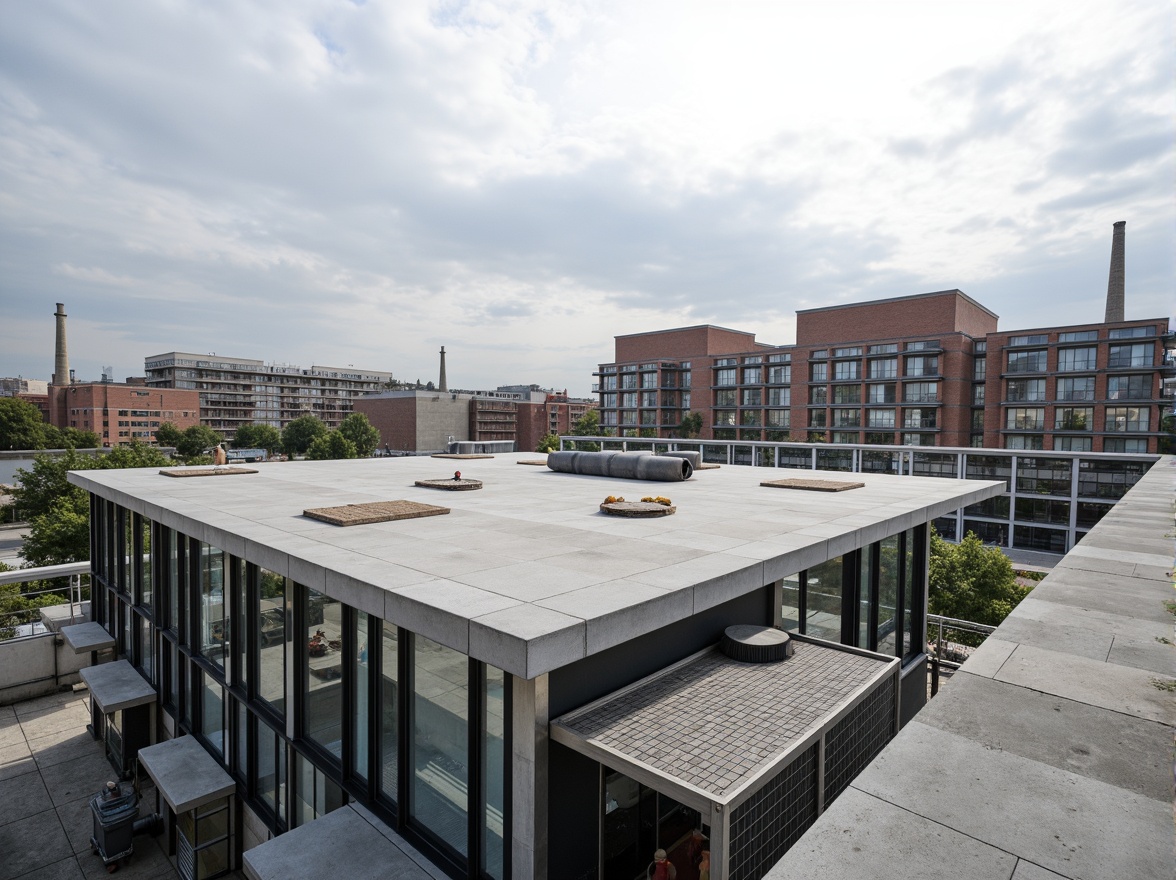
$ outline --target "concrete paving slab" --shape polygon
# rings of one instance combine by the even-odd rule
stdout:
[[[1149,672],[1020,644],[996,675],[996,679],[1080,702],[1171,725],[1176,722],[1176,703],[1167,691],[1157,688]]]
[[[1116,637],[1107,658],[1108,663],[1150,671],[1169,678],[1176,678],[1176,650],[1170,637],[1166,642],[1160,641],[1160,637],[1153,637],[1150,641],[1146,641],[1124,637]]]
[[[28,744],[38,766],[42,768],[93,753],[96,749],[100,750],[101,746],[97,745],[83,725],[88,722],[88,718],[81,724],[63,729],[42,737],[30,740]]]
[[[1171,799],[1170,761],[1171,727],[1155,722],[1145,722],[1117,712],[960,672],[918,713],[918,722],[971,739],[989,749],[1008,752],[1078,774],[1164,802]]]
[[[1063,875],[1048,870],[1023,859],[1019,859],[1011,880],[1070,880]]]
[[[1022,616],[1010,615],[1001,625],[1000,631],[1001,639],[1021,644],[1027,642],[1039,647],[1101,662],[1105,662],[1110,651],[1114,637],[1109,633],[1072,624],[1067,625],[1054,621],[1048,623]]]
[[[26,773],[0,781],[0,826],[16,822],[27,816],[52,809],[52,802],[49,792],[38,773]]]
[[[1069,877],[1162,877],[1170,874],[1173,837],[1168,804],[1007,752],[996,751],[970,739],[913,721],[853,783],[853,787],[957,830],[970,837]],[[970,789],[983,790],[984,804],[999,805],[999,809],[979,808],[966,793]],[[1166,835],[1156,835],[1156,827],[1167,828]]]
[[[1010,616],[1011,619],[1028,619],[1047,625],[1073,626],[1108,634],[1114,637],[1146,638],[1163,637],[1172,633],[1172,620],[1160,621],[1142,620],[1138,617],[1120,613],[1114,613],[1083,608],[1061,602],[1043,599],[1046,594],[1035,591],[1021,601]],[[1060,591],[1052,591],[1060,598]],[[1121,605],[1119,611],[1126,610]]]
[[[790,880],[801,877],[811,880],[842,880],[871,877],[941,878],[945,876],[966,877],[972,880],[1009,880],[1017,861],[1016,857],[936,822],[851,787],[843,792],[809,830],[765,876],[763,880]],[[945,865],[945,853],[950,853],[950,868]]]
[[[69,842],[55,814],[49,810],[43,812],[28,814],[16,821],[0,826],[0,852],[3,856],[0,860],[0,880],[12,880],[66,859],[72,854]]]
[[[23,741],[6,746],[0,745],[0,781],[31,772],[36,770],[36,764],[28,745]]]
[[[961,670],[976,675],[990,678],[995,677],[999,670],[1018,646],[1015,642],[1006,641],[993,635],[986,639],[982,645],[974,651],[967,661],[962,665]]]
[[[77,859],[70,857],[20,876],[20,880],[84,880],[85,876],[79,866]]]
[[[55,806],[59,806],[81,798],[87,798],[95,794],[106,782],[116,779],[115,771],[102,752],[100,744],[96,743],[96,749],[93,753],[39,769],[40,774]]]

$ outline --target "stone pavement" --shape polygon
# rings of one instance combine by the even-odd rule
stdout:
[[[985,880],[1168,878],[1174,877],[1171,757],[1176,721],[1176,659],[1172,616],[1176,459],[1166,456],[1089,532],[979,648],[945,688],[907,726],[770,872],[765,879],[870,877],[874,880],[961,877]]]
[[[0,880],[78,880],[108,876],[100,858],[91,853],[92,816],[88,799],[113,777],[113,770],[104,757],[101,743],[94,741],[85,728],[89,720],[87,693],[83,685],[71,690],[0,708]],[[161,847],[162,839],[142,835],[134,838],[135,852],[128,865],[119,868],[116,876],[133,880],[179,878],[173,863]],[[144,788],[140,813],[151,812],[155,802],[153,789]],[[228,876],[240,879],[243,875],[237,872]]]

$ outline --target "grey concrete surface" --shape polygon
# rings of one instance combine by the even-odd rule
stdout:
[[[1176,837],[1171,818],[1173,736],[1176,731],[1176,702],[1169,688],[1176,676],[1171,587],[1176,541],[1173,514],[1176,497],[1176,462],[1165,456],[1048,575],[887,748],[766,876],[772,880],[796,877],[940,878],[944,876],[1000,876],[1020,880],[1167,878],[1176,877]]]
[[[126,659],[81,669],[80,674],[90,691],[91,697],[105,714],[153,702],[157,699],[156,692]]]
[[[145,770],[164,799],[177,814],[192,810],[234,793],[236,789],[235,781],[192,736],[184,736],[140,749],[138,755],[140,767]]]
[[[599,514],[599,503],[609,494],[633,498],[665,492],[664,484],[572,475],[515,466],[522,453],[464,462],[463,475],[483,481],[483,490],[446,497],[450,515],[345,528],[309,521],[301,513],[306,508],[398,498],[436,503],[436,493],[413,486],[414,480],[438,476],[438,462],[427,458],[258,465],[258,473],[222,480],[177,480],[161,477],[155,469],[75,472],[73,482],[168,526],[299,581],[514,674],[533,677],[574,659],[555,650],[579,624],[588,655],[758,588],[774,580],[998,493],[1004,483],[860,474],[864,488],[835,495],[762,489],[763,469],[729,466],[672,486],[677,514],[652,520],[623,520]],[[512,609],[535,611],[531,624],[521,628]]]
[[[87,622],[66,626],[61,629],[61,633],[69,647],[77,654],[85,653],[113,648],[116,643],[114,637],[110,635],[102,625],[96,622]]]
[[[405,852],[384,836],[358,812],[350,807],[344,807],[250,850],[244,854],[244,874],[251,880],[307,880],[342,875],[351,880],[381,880],[392,877],[408,880],[431,880],[430,876]]]

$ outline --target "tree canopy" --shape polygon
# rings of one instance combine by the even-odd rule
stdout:
[[[291,421],[283,430],[281,435],[283,450],[289,454],[305,454],[316,438],[327,433],[327,427],[322,421],[313,415],[308,414]]]
[[[160,446],[178,448],[182,440],[183,434],[173,422],[164,422],[155,430],[155,441]]]
[[[76,429],[71,427],[59,428],[50,424],[44,424],[45,440],[44,449],[64,449],[68,448],[81,449],[98,448],[102,446],[102,441],[99,435],[92,431]]]
[[[276,427],[266,424],[248,424],[238,427],[234,435],[233,446],[237,449],[263,449],[271,453],[282,447],[282,438],[281,433]]]
[[[1017,584],[1016,575],[1008,558],[996,547],[987,547],[970,531],[958,545],[947,542],[932,529],[931,538],[929,580],[929,609],[931,613],[994,626],[998,625],[1033,588]]]
[[[319,435],[314,439],[307,451],[307,459],[314,460],[355,459],[358,455],[355,445],[338,430]]]
[[[695,438],[699,436],[703,427],[703,418],[701,414],[697,412],[690,412],[682,419],[679,429],[680,436],[684,438]]]
[[[365,414],[353,412],[342,421],[336,431],[351,442],[355,448],[358,457],[369,457],[380,441],[380,433],[370,422]]]
[[[2,397],[0,401],[0,450],[25,450],[45,448],[45,425],[40,410],[28,401],[15,397]]]
[[[205,450],[218,446],[222,441],[221,436],[209,426],[199,424],[191,426],[183,431],[176,446],[178,454],[187,459],[195,458],[204,454]]]
[[[83,455],[71,449],[60,455],[43,454],[36,456],[31,470],[17,469],[18,484],[14,492],[16,503],[30,523],[30,532],[25,540],[22,554],[28,561],[38,565],[50,565],[89,559],[89,510],[88,495],[84,490],[69,483],[65,474],[72,470],[113,469],[140,467],[162,467],[172,464],[171,460],[158,449],[136,442],[128,446],[118,446],[101,455]]]
[[[599,409],[593,408],[587,411],[573,426],[570,433],[579,436],[601,436]],[[584,441],[586,442],[578,442],[576,448],[586,451],[600,451],[600,443]]]
[[[540,453],[547,453],[560,450],[560,439],[558,435],[554,433],[550,433],[541,438],[537,446],[536,451]]]

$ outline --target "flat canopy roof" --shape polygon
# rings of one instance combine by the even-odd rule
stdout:
[[[795,749],[807,747],[814,735],[847,710],[882,677],[896,674],[898,659],[795,636],[795,654],[787,660],[768,663],[746,663],[729,658],[715,647],[551,722],[552,739],[706,813],[707,803],[730,804],[756,789],[754,783],[776,769]]]
[[[88,686],[92,698],[105,715],[114,712],[154,702],[157,697],[156,691],[128,661],[124,659],[93,666],[85,667],[79,670],[79,675]]]
[[[138,759],[174,812],[181,813],[192,810],[234,793],[236,789],[235,781],[192,736],[179,737],[138,750]]]
[[[852,474],[865,487],[833,494],[760,487],[763,478],[791,473],[739,466],[700,471],[687,482],[659,483],[567,474],[516,464],[536,453],[518,453],[458,462],[421,457],[258,464],[256,474],[181,480],[160,476],[158,469],[93,470],[70,473],[71,482],[158,522],[523,678],[532,678],[763,587],[771,582],[1002,492],[1005,482]],[[348,527],[330,525],[302,516],[306,508],[403,499],[449,507],[448,515]],[[653,519],[616,518],[602,514],[598,507],[608,494],[636,500],[646,495],[670,496],[677,514]],[[445,492],[414,486],[415,480],[445,478],[456,469],[485,485],[479,491]]]
[[[422,868],[404,850],[383,834],[352,805],[348,805],[272,839],[243,853],[243,871],[250,880],[284,880],[344,876],[349,880],[384,880],[389,877],[407,880],[433,880],[433,873]]]
[[[116,643],[115,638],[99,623],[92,621],[62,627],[61,633],[67,643],[76,654],[103,650],[114,647]]]

